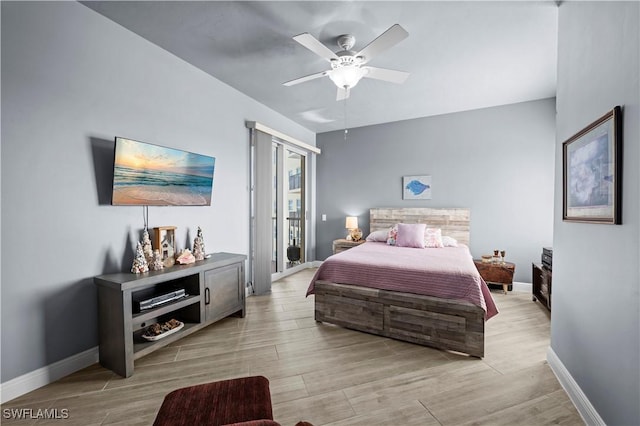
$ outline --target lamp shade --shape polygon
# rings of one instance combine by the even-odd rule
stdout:
[[[351,88],[355,87],[360,80],[366,73],[365,69],[361,68],[357,66],[344,66],[342,67],[333,69],[329,72],[329,76],[336,86],[340,88],[344,88],[346,87]]]
[[[345,228],[348,229],[357,229],[358,227],[358,218],[356,217],[348,216],[350,217],[346,217],[346,221]]]

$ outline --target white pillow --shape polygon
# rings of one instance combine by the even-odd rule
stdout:
[[[449,236],[442,236],[442,241],[444,246],[447,247],[458,247],[458,243],[457,240]]]
[[[366,238],[366,241],[381,242],[386,242],[388,237],[388,230],[377,230],[379,231],[374,231],[369,234]]]
[[[441,234],[441,228],[426,228],[425,235],[425,247],[432,248],[440,248],[444,247]]]

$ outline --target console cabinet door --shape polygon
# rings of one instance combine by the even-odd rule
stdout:
[[[538,300],[551,311],[551,288],[552,272],[534,263],[532,266],[533,295],[533,301]]]
[[[547,307],[551,311],[551,285],[552,277],[551,273],[543,268],[542,273],[541,293],[546,297]]]
[[[244,318],[244,290],[243,285],[244,281],[243,277],[244,273],[242,264],[238,263],[224,267],[211,270],[205,272],[205,315],[206,321],[215,321],[240,311],[240,315]]]

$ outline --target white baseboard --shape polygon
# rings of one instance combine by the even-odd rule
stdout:
[[[531,283],[519,282],[513,282],[512,289],[512,291],[522,292],[526,292],[532,294],[532,285]]]
[[[295,266],[293,266],[281,272],[272,274],[272,280],[275,281],[286,277],[301,271],[310,267],[310,263],[308,262],[304,262],[306,263],[299,264]]]
[[[532,294],[532,289],[533,291],[532,285],[531,283],[521,282],[516,282],[514,281],[511,286],[511,291],[514,292],[523,293],[527,293]],[[495,283],[488,283],[490,284],[496,288],[502,287],[501,286],[501,284]]]
[[[0,384],[0,400],[3,404],[22,395],[58,380],[70,374],[94,364],[99,361],[99,349],[97,346],[90,349],[18,377]]]
[[[575,380],[550,346],[547,351],[547,360],[553,372],[573,403],[586,425],[600,425],[605,426],[606,424],[597,412]]]
[[[322,261],[310,261],[312,262],[307,262],[288,269],[274,276],[273,280],[274,282],[278,280],[301,271],[302,270],[311,268],[315,268],[319,267],[322,263]],[[248,297],[253,296],[249,286],[245,287],[245,296]]]

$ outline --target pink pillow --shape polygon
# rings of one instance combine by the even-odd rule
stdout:
[[[425,248],[425,232],[426,224],[407,224],[399,223],[398,226],[396,245],[400,247],[404,247]]]
[[[427,228],[424,235],[424,239],[425,247],[432,248],[440,248],[444,247],[440,228]]]

